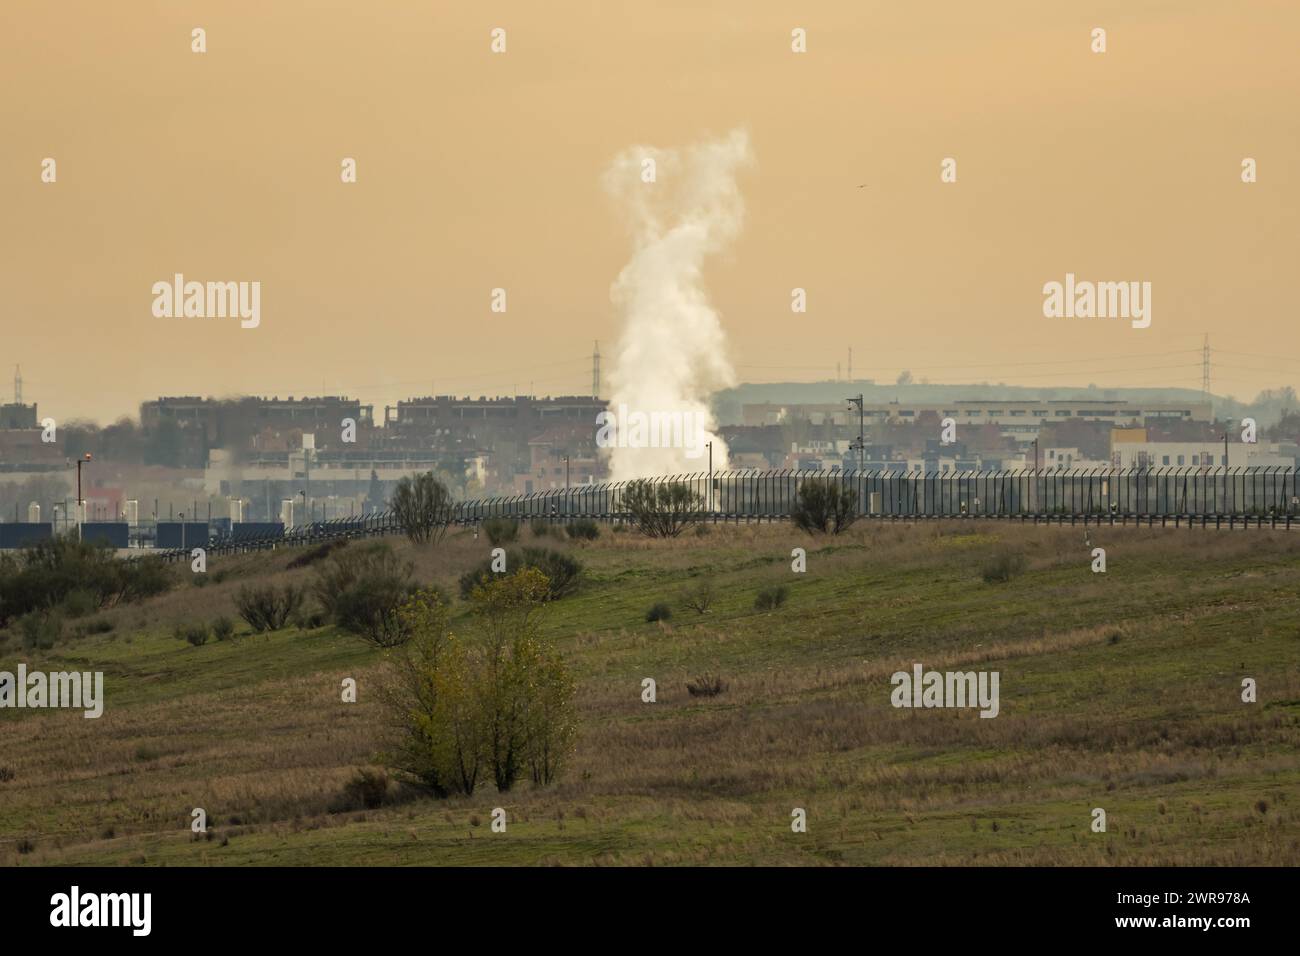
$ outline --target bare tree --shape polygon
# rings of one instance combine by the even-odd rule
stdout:
[[[413,478],[405,477],[399,482],[394,492],[390,505],[407,537],[415,544],[437,544],[445,533],[450,521],[452,506],[451,496],[446,486],[435,478],[430,471]]]

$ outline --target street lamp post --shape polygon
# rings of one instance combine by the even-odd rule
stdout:
[[[709,511],[713,512],[713,470],[712,447],[713,442],[711,440],[705,443],[708,450],[708,468],[709,472],[708,479],[708,494],[707,498]]]
[[[91,454],[87,452],[77,461],[77,508],[78,514],[77,521],[79,542],[82,538],[83,503],[81,473],[83,464],[92,460]]]
[[[859,472],[863,471],[864,465],[865,435],[864,424],[864,396],[861,392],[856,398],[851,397],[847,399],[851,406],[855,404],[858,409],[860,421],[859,433],[856,443],[859,461]]]

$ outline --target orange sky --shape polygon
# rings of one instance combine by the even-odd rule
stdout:
[[[587,392],[592,340],[612,353],[620,325],[608,292],[629,254],[628,238],[599,180],[613,156],[636,143],[676,147],[746,127],[757,163],[741,176],[748,217],[742,236],[705,274],[742,381],[829,378],[852,345],[856,373],[892,381],[902,367],[937,381],[1200,386],[1200,336],[1209,332],[1216,354],[1215,391],[1243,396],[1300,378],[1300,333],[1291,290],[1300,246],[1296,178],[1300,163],[1300,7],[1292,2],[951,2],[795,4],[749,0],[443,2],[3,0],[0,24],[0,397],[17,361],[43,416],[112,418],[159,394],[353,394],[379,406],[413,393]],[[1072,272],[1086,279],[1151,281],[1153,325],[1043,318],[1041,286]],[[262,282],[262,325],[245,331],[236,321],[154,318],[150,286],[178,271],[190,279]],[[790,289],[807,288],[808,315],[791,316]],[[342,157],[358,159],[358,184],[338,181]],[[958,183],[940,184],[939,161],[957,158]],[[508,313],[489,312],[491,288],[508,289]],[[492,55],[489,30],[505,27],[509,52]],[[808,53],[790,53],[791,28],[808,30]],[[193,26],[207,29],[208,53],[189,52]],[[1108,52],[1090,52],[1092,27],[1108,29]],[[58,183],[40,183],[42,158],[57,159]],[[1239,181],[1245,156],[1258,160],[1259,183]]]

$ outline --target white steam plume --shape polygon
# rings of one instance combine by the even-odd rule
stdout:
[[[618,156],[604,175],[605,188],[629,214],[634,252],[611,289],[611,297],[626,318],[611,372],[610,412],[619,416],[620,444],[643,444],[621,415],[681,415],[687,424],[686,438],[674,447],[611,447],[612,480],[706,471],[708,458],[702,443],[711,440],[715,471],[727,468],[727,447],[714,433],[717,426],[708,405],[713,391],[735,384],[735,373],[725,354],[726,340],[719,318],[707,299],[701,275],[704,258],[725,248],[741,230],[744,208],[736,180],[738,169],[752,161],[748,133],[739,129],[722,138],[678,150],[632,147]],[[653,160],[655,182],[644,182],[647,160]]]

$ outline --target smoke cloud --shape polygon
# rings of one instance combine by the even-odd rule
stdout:
[[[726,339],[718,314],[710,304],[702,280],[703,261],[732,243],[742,228],[744,207],[736,179],[739,169],[753,161],[747,132],[738,129],[724,137],[676,151],[634,146],[618,156],[604,175],[605,188],[627,214],[633,241],[633,255],[611,288],[611,299],[625,316],[611,371],[610,411],[616,415],[619,440],[611,450],[611,472],[613,480],[706,471],[708,458],[702,444],[711,440],[715,470],[727,468],[728,450],[715,433],[717,426],[708,402],[714,391],[735,384],[735,372],[726,355]],[[677,417],[686,424],[684,439],[670,443],[678,447],[622,447],[647,444],[654,439],[623,418],[638,415]]]

